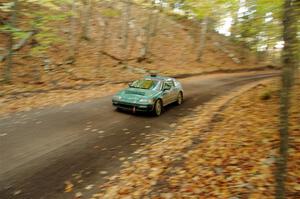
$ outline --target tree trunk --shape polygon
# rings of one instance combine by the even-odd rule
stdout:
[[[124,55],[125,55],[124,59],[124,63],[127,67],[127,62],[129,54],[128,42],[129,38],[129,26],[131,11],[131,1],[129,0],[127,0],[124,5],[124,13],[123,30],[123,44],[122,46],[125,51]]]
[[[11,29],[10,32],[8,34],[8,44],[7,48],[8,48],[7,60],[4,72],[4,82],[6,83],[10,83],[11,81],[11,70],[13,62],[12,60],[13,56],[13,51],[14,53],[13,46],[14,45],[13,38],[13,33]],[[14,28],[15,26],[17,14],[17,8],[18,0],[14,0],[13,2],[14,4],[12,10],[12,14],[9,22],[11,26],[12,27]]]
[[[77,41],[76,32],[76,19],[75,15],[76,11],[76,0],[73,0],[72,3],[72,12],[70,28],[70,59],[73,64],[76,60],[76,54],[77,50],[76,45]]]
[[[82,39],[87,40],[89,40],[89,30],[90,24],[91,8],[92,8],[91,5],[91,0],[85,0],[83,1],[84,3],[84,23],[82,29],[83,27],[82,32]]]
[[[108,38],[108,28],[109,24],[107,19],[103,19],[103,23],[101,22],[99,22],[99,27],[102,27],[102,38],[98,40],[100,41],[99,43],[99,47],[97,59],[97,68],[98,70],[101,66],[102,57],[104,50],[105,52],[106,42]]]
[[[299,62],[298,52],[299,42],[297,36],[297,11],[299,11],[299,6],[300,2],[297,0],[285,0],[284,10],[283,17],[283,39],[285,43],[282,56],[283,69],[282,72],[282,85],[280,99],[280,156],[277,161],[277,170],[275,175],[276,179],[276,199],[282,199],[286,197],[285,189],[286,171],[287,162],[288,158],[289,128],[289,116],[290,100],[289,98],[291,89],[293,82],[294,74],[296,67]]]
[[[32,31],[33,32],[30,32],[22,39],[17,43],[13,45],[12,50],[14,52],[19,50],[23,48],[25,45],[36,32]],[[0,56],[0,62],[1,62],[6,60],[8,56],[8,53],[4,53],[6,54]]]
[[[151,36],[154,37],[156,36],[159,23],[160,19],[158,18],[160,18],[159,14],[160,16],[160,11],[157,9],[154,10],[155,14],[153,18],[153,27],[151,31]]]
[[[145,39],[143,43],[143,46],[141,50],[140,56],[138,60],[139,62],[145,60],[147,58],[149,51],[150,40],[151,34],[151,29],[153,18],[153,13],[151,9],[149,12],[149,16],[147,25],[146,25],[144,33],[145,37]]]
[[[200,40],[199,45],[198,54],[197,61],[200,62],[202,61],[203,52],[205,47],[206,41],[206,36],[208,25],[208,17],[206,16],[203,20],[201,26]]]
[[[124,18],[123,25],[123,35],[122,33],[123,41],[123,45],[122,45],[124,49],[126,49],[128,44],[129,27],[130,15],[131,8],[131,4],[130,0],[128,0],[123,3],[125,3],[124,5],[123,20]]]
[[[155,37],[157,34],[158,29],[160,20],[160,10],[158,9],[153,10],[154,13],[152,25],[153,26],[151,32],[151,36],[152,38],[151,43],[147,44],[150,46],[147,48],[153,49],[155,44]]]

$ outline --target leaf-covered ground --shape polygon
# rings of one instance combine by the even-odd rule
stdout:
[[[265,81],[256,86],[250,85],[225,97],[217,99],[202,107],[198,107],[191,116],[181,119],[173,131],[161,132],[160,136],[154,138],[152,143],[136,151],[137,159],[130,162],[124,159],[123,168],[120,173],[109,178],[107,183],[101,186],[98,194],[94,194],[92,198],[127,198],[163,198],[167,199],[178,198],[274,198],[275,190],[274,172],[276,159],[278,155],[279,135],[278,129],[279,107],[279,80],[270,82]],[[299,80],[294,89],[292,114],[291,143],[288,167],[289,168],[287,188],[290,199],[299,196],[299,151],[299,130],[300,112],[299,107],[300,87]]]
[[[34,108],[39,108],[53,106],[65,106],[65,105],[82,101],[106,96],[111,95],[115,93],[120,89],[124,88],[125,84],[107,84],[95,87],[91,87],[84,89],[79,89],[59,90],[55,90],[43,93],[25,93],[21,95],[7,95],[1,98],[0,99],[0,115],[3,115],[15,112],[24,111],[28,111]]]

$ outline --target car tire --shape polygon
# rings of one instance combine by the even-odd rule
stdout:
[[[177,105],[181,105],[183,102],[183,93],[181,92],[179,92],[176,103]]]
[[[153,114],[156,116],[160,116],[162,112],[163,108],[163,105],[161,100],[159,98],[155,103],[153,109]]]

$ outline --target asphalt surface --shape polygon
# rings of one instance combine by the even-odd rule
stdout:
[[[250,73],[210,75],[187,78],[181,80],[185,91],[185,100],[183,105],[179,106],[169,105],[161,117],[154,117],[148,114],[134,114],[126,112],[118,112],[111,106],[111,96],[101,98],[60,107],[53,107],[12,114],[7,117],[0,118],[0,198],[20,198],[24,199],[47,198],[74,198],[74,193],[80,191],[85,194],[83,198],[97,192],[97,186],[106,181],[105,176],[110,176],[119,171],[120,163],[119,157],[132,157],[132,153],[147,142],[146,135],[158,133],[162,130],[170,130],[170,124],[176,122],[181,117],[191,114],[192,109],[209,101],[217,96],[224,95],[231,90],[251,82],[271,77],[276,73],[260,73]],[[64,193],[65,181],[71,181],[74,185],[74,190],[70,193]]]

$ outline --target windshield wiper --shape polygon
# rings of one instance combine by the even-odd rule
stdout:
[[[146,88],[135,86],[130,86],[128,87],[133,88],[144,89],[148,90],[148,88]]]

